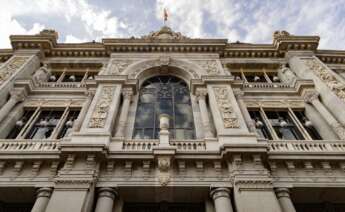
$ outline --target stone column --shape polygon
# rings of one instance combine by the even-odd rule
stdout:
[[[278,76],[280,80],[281,78],[282,82],[286,83],[290,83],[296,79],[296,76],[294,72],[290,69],[285,65],[281,65],[281,66],[278,71]]]
[[[239,107],[246,123],[250,132],[256,132],[256,128],[254,122],[250,116],[250,115],[243,100],[243,95],[245,94],[241,91],[239,91],[235,93]]]
[[[52,188],[41,188],[37,190],[37,195],[36,200],[32,209],[31,212],[45,212],[47,206],[50,199],[51,194],[52,192]]]
[[[98,198],[97,200],[95,212],[112,212],[114,204],[115,197],[117,196],[117,192],[112,188],[107,187],[103,188],[100,188],[98,191]]]
[[[290,193],[288,188],[278,188],[276,189],[275,190],[276,194],[281,207],[283,211],[284,212],[296,212],[296,211],[290,197]]]
[[[76,132],[80,131],[80,129],[87,113],[90,105],[92,101],[94,94],[94,92],[90,91],[88,91],[87,94],[87,98],[85,102],[84,103],[77,120],[76,120],[74,125],[73,128],[74,128],[73,131]]]
[[[338,140],[339,138],[337,135],[324,119],[325,118],[322,118],[320,113],[316,110],[314,106],[310,104],[305,104],[305,114],[307,118],[311,121],[313,126],[321,136],[323,139],[328,140]]]
[[[117,130],[115,136],[116,137],[124,137],[128,118],[128,114],[131,101],[133,94],[133,90],[130,88],[123,88],[122,91],[123,98],[123,102],[119,119]]]
[[[4,104],[0,110],[0,122],[7,116],[15,105],[19,102],[23,101],[25,98],[25,91],[23,90],[15,90],[10,93],[11,96],[9,100]]]
[[[304,96],[304,100],[308,103],[312,104],[315,108],[323,117],[326,121],[331,127],[339,137],[341,139],[345,139],[345,130],[344,128],[333,116],[320,101],[319,98],[319,94],[315,91],[308,91],[310,92],[306,92]]]
[[[206,103],[207,88],[198,88],[196,91],[196,95],[198,100],[198,104],[199,104],[202,121],[203,125],[205,138],[210,138],[214,137],[212,132],[211,129],[210,123],[209,114]]]
[[[215,210],[217,212],[233,212],[233,211],[230,198],[230,190],[227,188],[215,188],[217,189],[213,189],[210,194],[214,202]]]

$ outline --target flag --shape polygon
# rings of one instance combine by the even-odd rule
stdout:
[[[166,22],[168,18],[168,13],[165,7],[164,10],[164,21]]]

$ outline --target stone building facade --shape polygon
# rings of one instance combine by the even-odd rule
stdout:
[[[104,39],[100,42],[66,44],[57,42],[58,34],[53,30],[44,30],[36,35],[14,35],[10,37],[12,49],[0,49],[0,211],[71,212],[145,212],[149,211],[176,212],[252,212],[256,211],[273,212],[332,212],[345,211],[345,86],[345,51],[318,50],[319,36],[294,36],[284,31],[274,32],[272,44],[229,43],[226,39],[195,39],[189,38],[165,26],[158,30],[140,38]]]

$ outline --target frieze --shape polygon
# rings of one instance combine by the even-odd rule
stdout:
[[[341,82],[338,81],[331,71],[327,69],[327,67],[321,64],[316,58],[311,58],[313,59],[307,59],[305,63],[309,69],[313,71],[316,75],[319,78],[342,100],[345,102],[345,84]]]
[[[100,97],[100,99],[97,103],[94,111],[91,117],[91,119],[89,123],[89,127],[92,128],[103,128],[105,125],[106,120],[108,113],[110,105],[112,101],[115,90],[115,87],[104,87],[102,90]]]
[[[206,71],[208,75],[218,75],[222,73],[220,71],[216,60],[208,60],[206,61],[198,61],[198,65],[199,65]]]
[[[285,108],[289,107],[294,108],[303,108],[304,106],[304,102],[299,100],[295,100],[277,101],[264,101],[250,100],[246,100],[245,103],[247,107],[253,108],[253,107],[257,108],[261,107],[268,108]]]
[[[66,106],[73,107],[82,107],[82,106],[85,101],[86,100],[40,100],[30,99],[26,101],[25,100],[24,106],[27,107],[40,107],[38,106],[45,107],[68,107]]]
[[[4,66],[0,69],[0,84],[1,84],[12,76],[15,72],[17,70],[26,62],[29,57],[15,57]]]
[[[239,128],[239,123],[236,114],[233,110],[229,96],[228,91],[226,87],[214,87],[214,91],[216,100],[218,106],[223,120],[224,126],[226,128]]]

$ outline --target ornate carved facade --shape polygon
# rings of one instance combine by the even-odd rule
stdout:
[[[57,42],[57,31],[45,30],[36,35],[11,35],[12,49],[0,49],[0,211],[58,212],[62,211],[85,212],[177,211],[238,212],[264,211],[269,212],[297,212],[345,211],[345,158],[345,51],[318,50],[319,36],[296,36],[284,31],[274,33],[272,44],[231,43],[224,39],[197,39],[189,38],[165,26],[159,30],[138,38],[133,37],[128,39],[106,38],[100,43],[61,44]]]

